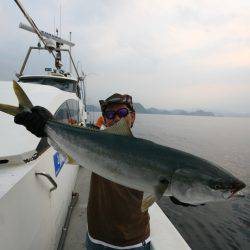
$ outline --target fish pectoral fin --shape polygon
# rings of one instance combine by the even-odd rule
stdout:
[[[146,195],[144,199],[144,196],[142,202],[141,206],[141,210],[142,212],[146,212],[151,205],[156,201],[156,197],[152,195],[147,195],[147,197]]]
[[[156,202],[161,199],[166,190],[168,186],[168,183],[159,183],[154,189],[154,194],[150,194],[144,193],[142,202],[141,207],[141,211],[143,212],[147,211],[150,206],[155,202]]]
[[[101,131],[101,132],[106,133],[114,134],[117,135],[128,136],[133,137],[133,135],[130,128],[129,128],[125,119],[123,118],[120,120],[111,127],[109,127],[106,129]]]

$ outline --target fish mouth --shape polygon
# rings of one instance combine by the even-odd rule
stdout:
[[[228,199],[234,196],[236,196],[236,193],[246,187],[246,184],[242,182],[237,181],[236,183],[235,181],[232,185],[232,187],[230,191],[231,193],[228,198]]]

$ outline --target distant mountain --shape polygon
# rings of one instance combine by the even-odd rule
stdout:
[[[201,116],[215,116],[214,113],[201,110],[193,111],[195,112],[190,112],[183,110],[175,109],[177,110],[167,110],[157,109],[152,107],[148,109],[145,108],[142,104],[138,103],[134,103],[134,107],[136,112],[138,113],[145,114],[155,114],[174,115],[182,115]],[[95,105],[87,105],[87,111],[90,112],[101,112],[101,111],[100,107],[96,107]]]
[[[175,109],[177,110],[167,110],[157,109],[152,107],[148,109],[144,108],[142,104],[138,103],[134,103],[134,107],[137,113],[152,114],[157,114],[174,115],[183,115],[200,116],[215,116],[214,113],[201,110],[197,110],[197,111],[190,112],[183,110]]]
[[[134,108],[137,113],[142,113],[147,114],[145,113],[150,113],[148,109],[144,108],[142,104],[138,103],[134,103]]]
[[[206,116],[215,116],[215,114],[214,113],[201,110],[198,110],[194,112],[190,112],[189,115]]]

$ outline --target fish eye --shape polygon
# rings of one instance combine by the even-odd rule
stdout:
[[[209,185],[212,189],[217,190],[222,189],[223,185],[220,179],[218,180],[214,181],[216,180],[211,180],[209,183]]]
[[[214,186],[215,191],[216,190],[224,188],[223,187],[223,183],[221,179],[220,179],[218,180],[217,180]]]
[[[215,184],[214,189],[217,190],[221,188],[221,185],[219,184]]]

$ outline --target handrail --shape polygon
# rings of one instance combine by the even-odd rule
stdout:
[[[51,188],[50,191],[51,192],[57,188],[57,184],[53,178],[52,178],[50,174],[43,172],[36,172],[35,174],[36,176],[41,175],[46,177],[51,183],[54,187]]]

